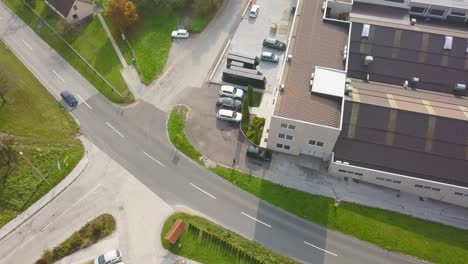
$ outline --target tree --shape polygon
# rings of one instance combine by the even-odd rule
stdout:
[[[1,160],[0,166],[6,166],[6,165],[12,168],[13,164],[16,159],[16,153],[13,148],[13,147],[16,143],[16,139],[14,136],[4,133],[0,132],[0,162]]]
[[[77,28],[75,24],[71,24],[64,20],[65,19],[60,19],[60,20],[57,24],[56,29],[59,35],[60,35],[65,38],[77,32]]]
[[[113,24],[118,28],[125,29],[136,22],[139,18],[136,7],[131,0],[111,0],[108,4],[106,9],[106,13],[111,19]]]
[[[2,100],[2,104],[6,103],[7,102],[6,97],[7,92],[11,89],[12,85],[12,82],[11,82],[7,72],[5,68],[1,67],[0,70],[0,99]]]
[[[250,118],[249,113],[249,98],[248,96],[244,96],[242,108],[242,122],[244,123],[248,123]]]

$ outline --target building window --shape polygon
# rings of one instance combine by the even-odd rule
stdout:
[[[432,15],[439,16],[444,16],[442,15],[446,12],[443,10],[436,9],[432,9],[428,12]]]
[[[314,140],[309,140],[308,144],[312,145],[316,145],[316,141]]]
[[[297,127],[295,125],[289,125],[288,128],[293,130]]]
[[[78,19],[78,15],[76,14],[74,14],[73,17],[73,19],[76,19],[74,20]]]
[[[436,191],[440,191],[440,189],[438,188],[432,188],[432,190]]]
[[[288,140],[292,140],[293,138],[294,137],[290,135],[286,135],[286,139]]]
[[[277,136],[280,138],[284,139],[285,138],[285,134],[281,134],[281,133]]]
[[[344,173],[348,172],[347,171],[339,169],[338,171]]]
[[[423,186],[421,185],[416,184],[415,187],[418,188],[423,188]]]
[[[283,148],[283,144],[278,143],[276,146],[278,148]]]
[[[284,149],[289,150],[290,150],[290,146],[288,145],[284,145]]]
[[[463,194],[458,192],[453,193],[456,195],[463,196]]]
[[[431,189],[431,187],[429,186],[424,186],[424,189]]]
[[[354,174],[359,176],[363,176],[363,174],[361,173],[354,173]]]
[[[384,1],[393,2],[400,3],[404,3],[404,0],[386,0]]]
[[[283,128],[287,128],[289,126],[287,124],[283,123],[281,123],[281,127]]]
[[[316,144],[316,146],[321,147],[325,146],[324,145],[324,143],[319,141],[317,141]]]
[[[419,7],[413,6],[412,8],[411,6],[410,12],[415,13],[423,13],[425,12],[425,8],[423,7]]]
[[[401,181],[397,180],[393,180],[393,183],[401,184]]]
[[[464,17],[467,15],[464,13],[460,12],[456,12],[452,11],[451,14],[452,15],[456,16],[460,16]]]
[[[73,7],[73,10],[77,10],[77,6],[75,4]]]
[[[381,177],[376,177],[377,181],[378,180],[384,181],[385,179]]]

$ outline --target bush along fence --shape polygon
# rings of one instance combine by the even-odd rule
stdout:
[[[27,1],[23,1],[24,6],[25,6],[36,16],[37,16],[41,23],[37,27],[37,29],[31,28],[36,31],[45,25],[51,32],[53,36],[58,38],[59,41],[63,43],[66,47],[70,49],[76,57],[83,65],[85,68],[83,69],[88,75],[90,70],[95,76],[101,81],[97,83],[95,77],[88,81],[94,83],[92,84],[97,86],[96,88],[101,91],[109,88],[111,92],[114,93],[123,100],[124,99],[128,99],[129,95],[130,97],[130,92],[127,88],[123,93],[119,91],[106,79],[102,75],[83,57],[81,55],[77,50],[54,29],[41,15],[37,13],[34,9]],[[89,69],[88,73],[85,69]]]

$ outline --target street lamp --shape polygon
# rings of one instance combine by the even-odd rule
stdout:
[[[51,184],[47,181],[47,180],[35,166],[22,154],[24,153],[20,151],[19,153],[33,168],[40,177],[49,185]]]

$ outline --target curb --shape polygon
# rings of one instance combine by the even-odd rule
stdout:
[[[83,157],[73,170],[58,184],[40,199],[33,204],[20,214],[10,221],[0,229],[0,241],[1,241],[32,217],[52,201],[65,190],[84,172],[87,167],[89,160],[87,154],[86,146],[83,141],[81,141],[85,149],[85,152]]]

